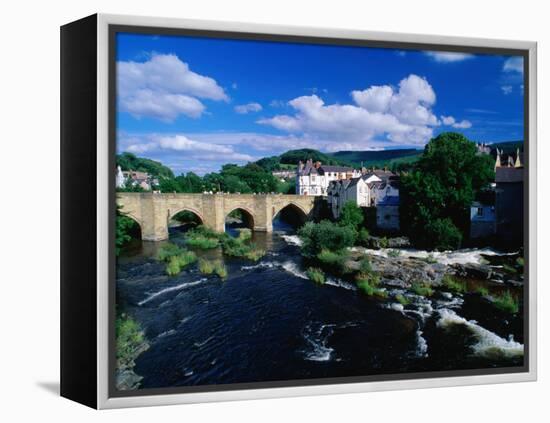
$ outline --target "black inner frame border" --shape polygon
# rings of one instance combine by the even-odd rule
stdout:
[[[480,47],[398,41],[369,40],[326,37],[273,34],[147,26],[108,24],[108,137],[109,165],[108,186],[109,200],[108,236],[109,240],[108,323],[108,398],[117,398],[159,395],[281,388],[391,381],[521,373],[529,372],[530,335],[529,330],[529,252],[529,169],[529,100],[530,96],[529,75],[529,50],[491,47]],[[422,50],[523,57],[524,111],[523,115],[524,123],[524,185],[523,189],[524,213],[524,287],[523,299],[524,327],[524,355],[523,366],[476,369],[435,371],[325,378],[300,379],[273,381],[138,389],[133,391],[118,391],[115,385],[116,359],[116,338],[115,329],[116,307],[116,266],[115,243],[116,205],[115,175],[112,169],[116,168],[116,37],[118,33],[124,33],[148,35],[180,36],[249,41],[295,43],[333,46],[362,47],[402,50]]]

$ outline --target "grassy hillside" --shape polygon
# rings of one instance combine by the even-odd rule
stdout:
[[[137,157],[134,154],[126,152],[116,156],[116,161],[123,171],[127,171],[129,170],[146,172],[153,176],[161,176],[170,178],[174,178],[174,175],[171,169],[165,166],[161,163],[150,159]]]
[[[341,151],[331,154],[337,158],[352,163],[355,167],[359,167],[362,162],[365,167],[385,167],[383,166],[392,167],[393,165],[414,163],[422,153],[422,150],[410,149],[397,149],[395,150],[367,151]]]

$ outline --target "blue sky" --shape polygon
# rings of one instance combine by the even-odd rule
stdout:
[[[117,34],[117,149],[161,161],[177,173],[192,171],[201,174],[218,170],[223,163],[244,163],[291,149],[308,147],[326,151],[382,149],[408,147],[421,148],[436,134],[450,130],[464,133],[470,140],[490,142],[523,139],[523,61],[521,57],[420,51],[200,38],[196,37]]]

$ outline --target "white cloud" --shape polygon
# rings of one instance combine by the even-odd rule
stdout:
[[[509,85],[504,85],[500,87],[504,95],[508,95],[512,93],[513,89],[513,86]]]
[[[504,63],[503,68],[504,73],[505,72],[513,72],[523,74],[523,58],[518,56],[508,58]]]
[[[362,108],[375,112],[384,112],[388,110],[391,100],[394,94],[393,89],[389,86],[373,86],[363,91],[352,91],[352,98]]]
[[[454,52],[427,51],[424,53],[435,61],[439,63],[451,63],[458,62],[470,59],[474,57],[473,54]]]
[[[122,136],[118,142],[120,151],[127,151],[136,154],[157,154],[167,152],[171,154],[184,153],[185,160],[191,159],[213,161],[228,160],[242,162],[252,161],[255,159],[250,155],[237,152],[231,145],[226,145],[194,140],[184,135],[178,134],[173,135],[155,134],[146,135]]]
[[[217,101],[229,101],[228,97],[224,91],[214,79],[191,71],[188,64],[180,60],[175,54],[152,54],[151,58],[145,62],[121,61],[117,62],[117,86],[119,103],[121,111],[128,112],[137,118],[146,117],[152,117],[170,123],[182,114],[194,118],[200,117],[206,108],[199,99],[207,99]]]
[[[452,116],[441,116],[442,123],[447,126],[450,126],[457,129],[467,129],[472,127],[472,123],[471,122],[467,120],[463,120],[459,122]]]
[[[273,117],[260,119],[258,123],[272,126],[280,130],[308,137],[334,140],[340,143],[346,142],[351,143],[357,148],[368,148],[388,140],[396,143],[412,145],[423,145],[433,136],[433,127],[441,124],[431,109],[437,99],[435,93],[427,80],[416,75],[411,75],[400,81],[398,89],[387,86],[373,86],[362,91],[352,91],[351,95],[355,104],[338,104],[326,105],[322,99],[316,95],[304,96],[293,99],[288,103],[296,112],[292,115],[277,115]]]
[[[242,105],[238,105],[234,107],[235,112],[239,113],[240,114],[247,114],[253,112],[258,112],[262,110],[262,106],[259,103],[253,102],[245,104]]]

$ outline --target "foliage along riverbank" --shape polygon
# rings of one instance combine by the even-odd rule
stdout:
[[[138,356],[149,348],[149,344],[141,327],[133,318],[122,312],[117,318],[115,323],[116,337],[116,369],[115,382],[117,390],[133,390],[139,388],[142,378],[134,372],[135,360]]]

